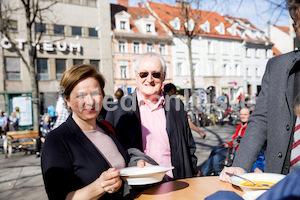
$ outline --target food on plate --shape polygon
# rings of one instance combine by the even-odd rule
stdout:
[[[276,184],[279,181],[275,180],[251,180],[254,183],[249,182],[250,181],[245,181],[241,183],[242,186],[253,187],[262,187],[269,188]],[[255,185],[253,185],[253,183],[257,184]]]

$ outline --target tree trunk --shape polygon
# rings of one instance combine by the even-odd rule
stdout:
[[[189,37],[187,37],[188,54],[189,60],[190,71],[191,85],[191,93],[193,94],[195,91],[195,86],[194,73],[194,69],[192,59],[192,47],[191,43],[192,39]]]
[[[39,90],[37,78],[36,66],[37,52],[36,47],[32,45],[34,40],[34,36],[32,32],[32,27],[35,23],[31,23],[31,18],[30,5],[28,1],[27,6],[28,7],[24,6],[26,12],[25,13],[26,17],[27,29],[27,43],[28,49],[29,65],[27,66],[29,73],[31,85],[32,99],[33,118],[33,122],[34,130],[38,130],[40,117],[39,116],[40,112],[39,111],[39,101],[40,103],[39,96]]]
[[[194,109],[197,105],[197,101],[196,97],[197,95],[195,93],[195,85],[194,72],[194,68],[192,60],[192,46],[191,41],[193,40],[189,37],[187,37],[188,54],[190,70],[191,87],[191,96],[192,100],[191,109]]]

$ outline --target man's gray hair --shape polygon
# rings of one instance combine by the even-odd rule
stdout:
[[[137,72],[139,64],[141,59],[145,57],[153,57],[151,56],[159,58],[161,62],[162,68],[163,71],[161,72],[165,73],[166,71],[166,65],[164,60],[162,56],[159,54],[151,52],[147,52],[149,53],[145,53],[139,56],[134,64],[134,71]]]
[[[298,18],[297,11],[299,10],[300,6],[300,0],[287,0],[286,5],[289,11],[290,15],[294,22],[296,25],[296,23],[299,19]]]

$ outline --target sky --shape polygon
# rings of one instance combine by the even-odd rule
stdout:
[[[215,11],[222,15],[229,15],[234,17],[245,18],[249,20],[252,24],[261,30],[266,30],[269,20],[272,25],[289,26],[289,14],[287,9],[280,7],[275,6],[275,4],[279,4],[285,6],[286,0],[201,0],[200,9],[204,10]],[[176,0],[147,0],[149,1],[157,2],[167,4],[174,5]],[[146,0],[129,0],[129,6],[138,6],[138,2],[145,2]],[[110,0],[111,3],[116,3],[118,0]],[[194,0],[188,0],[191,1],[196,1]]]

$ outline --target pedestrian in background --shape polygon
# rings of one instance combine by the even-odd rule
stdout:
[[[8,126],[8,120],[7,116],[5,116],[3,111],[1,109],[0,111],[0,135],[6,135],[7,130]]]
[[[54,124],[51,120],[51,115],[49,113],[45,113],[42,117],[42,119],[39,126],[39,137],[36,141],[36,153],[37,157],[40,157],[40,153],[42,146],[42,145],[45,141],[46,137],[52,129]]]
[[[123,90],[119,88],[119,90],[118,88],[116,92],[115,93],[115,97],[116,97],[118,101],[122,99],[121,98],[125,95],[124,94]]]
[[[164,86],[164,92],[165,94],[170,96],[178,94],[177,93],[177,89],[175,85],[171,83],[169,83]],[[206,135],[206,133],[205,133],[198,128],[194,123],[192,123],[191,119],[188,118],[188,122],[191,130],[195,131],[199,134],[201,138],[205,139]]]

